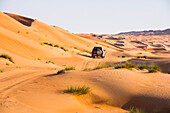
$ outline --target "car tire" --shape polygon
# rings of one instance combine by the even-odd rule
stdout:
[[[102,58],[105,58],[105,56],[101,55]]]

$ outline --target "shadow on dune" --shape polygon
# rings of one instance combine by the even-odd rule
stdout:
[[[3,13],[9,16],[22,24],[27,26],[31,26],[32,22],[36,21],[33,19],[22,16],[16,15],[17,14],[5,13],[5,12]]]
[[[153,97],[143,96],[136,96],[132,98],[124,105],[123,106],[122,108],[125,109],[130,109],[130,107],[136,107],[143,110],[147,113],[170,113],[170,108],[169,103],[170,105],[170,99],[166,99]]]
[[[47,75],[43,76],[45,77],[49,77],[61,75],[65,73],[66,72],[61,72],[63,73],[57,74],[58,73]]]

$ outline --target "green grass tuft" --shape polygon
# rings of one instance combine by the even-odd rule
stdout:
[[[137,67],[137,69],[141,70],[146,69],[148,69],[148,66],[145,64],[138,64]]]
[[[46,63],[50,63],[55,64],[54,62],[49,60],[50,61],[46,61]]]
[[[43,43],[43,44],[51,46],[53,46],[53,44],[46,42]]]
[[[7,63],[5,64],[8,66],[11,64]]]
[[[148,57],[144,55],[145,56],[137,56],[137,58],[143,58],[147,59]]]
[[[155,64],[153,64],[148,67],[148,71],[151,73],[156,72],[161,72],[161,68],[157,65]]]
[[[58,71],[57,74],[63,73],[63,72],[71,70],[75,70],[75,67],[65,67],[65,68]]]
[[[149,70],[147,71],[151,73],[156,72],[161,72],[161,68],[156,64],[152,64],[148,66],[145,64],[138,64],[138,65],[134,63],[130,62],[125,62],[127,63],[122,63],[113,65],[113,66],[115,69],[119,69],[124,68],[129,69],[133,68],[141,70],[145,69]]]
[[[0,69],[0,73],[4,72],[4,70],[2,69]]]
[[[120,57],[124,58],[127,56],[123,55]]]
[[[59,47],[65,51],[69,51],[63,47]]]
[[[87,68],[83,69],[83,71],[90,71],[92,69],[90,68]]]
[[[54,47],[60,47],[58,45],[54,45]]]
[[[74,86],[70,85],[72,86],[67,86],[67,92],[69,93],[73,93],[73,95],[81,95],[86,94],[90,92],[90,87],[86,86]]]
[[[128,69],[135,68],[137,67],[135,63],[129,62],[125,62],[127,63],[122,63],[113,65],[113,66],[115,69],[126,68]]]
[[[11,59],[13,58],[5,54],[1,54],[0,57],[7,59],[11,62],[13,63],[15,62]]]
[[[103,64],[100,66],[98,66],[93,69],[94,70],[98,69],[112,67],[109,65]]]
[[[129,111],[129,113],[145,113],[142,109],[131,107]]]

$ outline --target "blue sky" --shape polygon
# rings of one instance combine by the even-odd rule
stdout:
[[[0,11],[4,12],[8,12],[17,14],[33,18],[48,24],[51,25],[55,25],[63,28],[71,32],[76,33],[104,33],[113,34],[121,32],[130,31],[148,30],[163,29],[170,28],[170,0],[0,0]]]

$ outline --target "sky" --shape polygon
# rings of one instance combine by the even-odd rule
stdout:
[[[36,19],[47,24],[51,25],[55,25],[65,29],[73,33],[88,33],[109,34],[114,34],[122,32],[132,31],[149,30],[161,30],[165,29],[170,28],[170,0],[0,0],[0,12],[6,12],[13,13]]]

